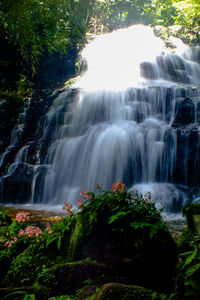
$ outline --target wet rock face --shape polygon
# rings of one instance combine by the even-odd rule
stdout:
[[[1,202],[6,203],[25,203],[29,201],[30,200],[32,184],[33,176],[34,172],[32,167],[33,166],[22,163],[16,166],[16,169],[13,170],[10,175],[7,175],[1,178],[0,184],[1,186],[1,191],[0,196]]]
[[[0,95],[0,154],[4,151],[9,144],[11,135],[11,132],[17,121],[17,119],[21,109],[21,105],[18,99],[13,96],[6,96],[5,98]]]
[[[35,91],[30,99],[27,99],[24,104],[24,111],[20,113],[18,123],[12,132],[11,144],[2,156],[0,162],[0,171],[1,175],[5,175],[0,179],[0,202],[5,203],[26,203],[30,201],[31,197],[34,174],[34,165],[37,161],[37,155],[38,143],[42,130],[39,124],[39,119],[42,123],[42,117],[45,113],[45,109],[51,104],[50,91]],[[17,156],[23,148],[21,159]]]
[[[22,159],[27,163],[34,164],[37,162],[37,154],[39,141],[43,132],[43,128],[44,118],[46,112],[53,101],[59,94],[61,90],[54,91],[53,93],[49,90],[44,90],[40,91],[35,91],[32,95],[30,99],[26,99],[24,106],[24,110],[19,115],[18,122],[15,126],[12,132],[10,145],[2,155],[0,162],[0,176],[6,174],[6,170],[10,164],[16,161],[16,156],[23,147],[27,146],[26,155],[26,159]]]
[[[199,127],[199,123],[200,107],[199,98],[195,96],[194,92],[194,97],[188,98],[190,97],[181,98],[177,98],[175,106],[175,110],[174,119],[172,123],[172,127],[175,131],[176,135],[176,160],[174,165],[173,178],[173,182],[181,184],[196,187],[200,185],[200,158]]]
[[[176,114],[174,119],[173,126],[173,127],[177,127],[191,124],[195,123],[195,106],[191,98],[185,98],[185,99],[181,101],[178,105]]]
[[[32,199],[37,204],[42,197],[45,175],[47,171],[45,161],[49,148],[54,138],[54,133],[56,125],[63,122],[64,114],[63,110],[60,111],[58,116],[53,118],[47,128],[45,128],[46,114],[53,102],[64,89],[52,91],[49,90],[35,91],[30,99],[26,100],[24,106],[24,111],[19,116],[18,123],[13,130],[10,145],[2,155],[0,158],[0,202],[5,203],[25,203]],[[72,89],[70,93],[70,99],[73,101],[77,91]],[[35,187],[35,192],[33,195],[32,193],[33,184]]]
[[[196,187],[200,185],[200,157],[199,152],[200,154],[199,132],[198,128],[177,128],[176,135],[177,133],[177,147],[176,151],[177,153],[176,158],[176,162],[174,168],[174,182]]]

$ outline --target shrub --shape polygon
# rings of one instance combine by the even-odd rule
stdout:
[[[119,181],[113,184],[111,190],[106,191],[102,189],[97,185],[99,192],[98,196],[93,193],[89,193],[88,191],[83,192],[82,194],[85,200],[84,204],[81,204],[82,212],[81,210],[81,215],[91,223],[96,222],[99,220],[113,228],[113,230],[123,230],[132,228],[136,231],[146,228],[149,234],[150,239],[157,233],[159,229],[166,229],[166,227],[162,220],[160,213],[156,208],[155,203],[151,199],[151,194],[149,193],[144,194],[144,196],[136,191],[132,193],[128,193],[126,189],[124,184]]]
[[[177,278],[178,293],[185,299],[197,299],[199,298],[200,290],[200,276],[199,272],[200,268],[200,237],[199,235],[195,236],[190,236],[190,241],[189,245],[190,247],[189,251],[181,253],[180,256],[179,264],[177,265],[177,269],[178,273]]]
[[[123,183],[117,181],[111,188],[111,190],[104,190],[97,186],[98,190],[97,195],[86,190],[81,194],[82,200],[84,203],[80,205],[80,211],[76,216],[77,221],[74,230],[71,235],[70,242],[70,255],[69,260],[73,261],[88,258],[108,265],[115,269],[115,273],[120,277],[123,282],[136,283],[154,289],[154,288],[162,291],[172,289],[175,272],[175,268],[177,261],[177,246],[170,235],[166,226],[162,220],[160,213],[156,208],[155,203],[152,201],[150,192],[143,196],[136,191],[132,193],[127,192]]]

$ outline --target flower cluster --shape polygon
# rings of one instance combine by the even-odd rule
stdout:
[[[147,205],[151,200],[152,197],[151,192],[148,192],[144,194],[144,200]]]
[[[45,230],[48,234],[52,234],[53,232],[53,231],[50,225],[48,223],[45,229]]]
[[[72,204],[71,204],[67,202],[65,202],[62,208],[64,212],[65,210],[67,213],[67,215],[72,216],[75,212],[73,208]]]
[[[30,219],[31,214],[28,212],[21,211],[23,212],[18,212],[16,215],[16,221],[19,222],[23,222],[31,220]]]
[[[16,222],[15,220],[12,224],[11,223],[12,229],[11,240],[7,240],[4,245],[4,247],[10,248],[21,238],[22,240],[28,238],[35,238],[37,242],[44,237],[44,233],[38,226],[28,225],[25,223],[23,222],[29,221],[30,219],[31,214],[27,212],[22,211],[17,213],[15,218]],[[53,233],[53,231],[50,225],[51,224],[47,224],[45,230],[49,235]],[[15,233],[16,237],[12,237]],[[19,223],[23,223],[23,224],[19,224]]]
[[[123,193],[125,189],[125,184],[121,183],[121,182],[119,179],[117,182],[113,184],[111,190],[114,192],[118,192]]]
[[[86,190],[82,192],[81,191],[80,196],[83,196],[84,199],[87,200],[91,199],[91,195],[89,194],[88,190]],[[81,200],[80,199],[80,201],[81,201]]]
[[[11,240],[7,240],[4,245],[4,247],[11,248],[13,244],[15,244],[17,242],[18,238],[16,237],[15,237]]]
[[[18,234],[19,237],[24,236],[28,236],[29,238],[32,237],[38,237],[42,238],[43,237],[43,233],[41,229],[39,227],[35,226],[28,226],[24,229],[26,230],[21,229]]]
[[[77,206],[79,207],[83,205],[83,200],[81,199],[80,198],[77,202]]]

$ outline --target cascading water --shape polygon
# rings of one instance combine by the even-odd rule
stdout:
[[[54,204],[63,204],[66,200],[74,204],[79,198],[79,193],[84,190],[95,191],[96,183],[106,189],[119,179],[131,190],[137,189],[142,192],[151,191],[155,201],[162,203],[167,211],[172,210],[180,210],[184,202],[194,200],[200,185],[200,146],[199,140],[200,104],[200,65],[194,61],[194,52],[185,52],[185,57],[166,52],[162,41],[155,37],[151,29],[140,24],[99,37],[85,48],[83,54],[87,60],[88,70],[72,88],[65,88],[53,102],[46,115],[43,130],[43,134],[38,144],[36,165],[32,169],[32,193],[30,198],[32,203]],[[16,153],[14,165],[28,162],[29,143]]]

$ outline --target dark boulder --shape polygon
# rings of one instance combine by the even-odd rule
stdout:
[[[90,235],[83,238],[82,245],[78,257],[83,258],[89,257],[93,260],[106,264],[114,269],[116,273],[121,278],[121,282],[129,284],[137,284],[157,291],[166,292],[173,288],[173,278],[175,274],[175,268],[177,261],[177,248],[170,234],[164,230],[160,230],[153,238],[151,238],[145,234],[145,230],[139,230],[140,234],[140,238],[137,236],[138,232],[124,232],[122,227],[122,232],[116,231],[112,231],[102,225],[101,228],[101,233],[97,225]]]
[[[178,105],[176,113],[173,124],[171,125],[174,127],[184,126],[189,124],[193,124],[195,121],[195,106],[192,100],[193,99],[187,98],[183,99]]]

